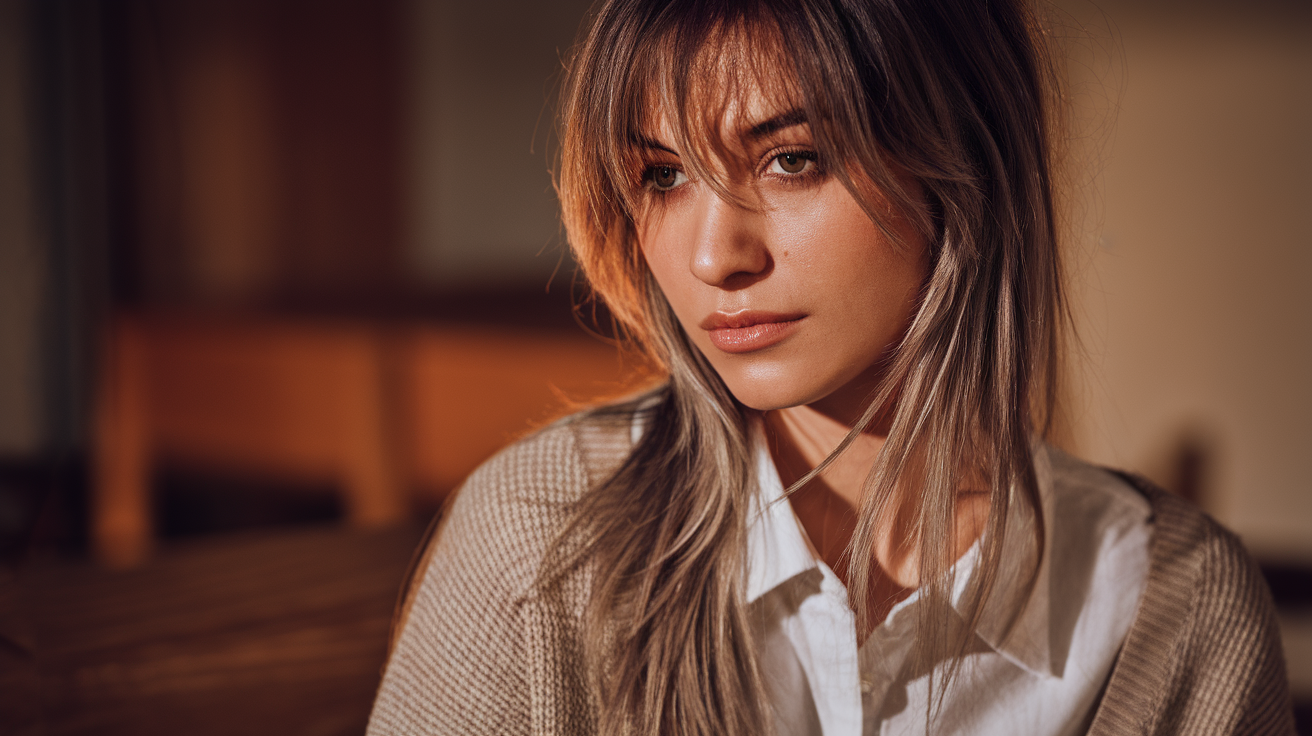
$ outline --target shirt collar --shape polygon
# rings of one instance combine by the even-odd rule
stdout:
[[[1059,669],[1052,660],[1050,649],[1050,562],[1053,539],[1049,536],[1036,565],[1035,516],[1029,505],[1014,499],[1010,506],[999,572],[994,591],[985,605],[976,628],[977,635],[1000,655],[1033,674],[1059,676]],[[1052,470],[1046,444],[1033,442],[1032,450],[1045,530],[1053,529]],[[955,568],[956,578],[951,598],[954,609],[964,618],[968,591],[977,583],[978,541],[958,562]]]
[[[1049,652],[1049,565],[1051,542],[1045,543],[1034,584],[1018,610],[1014,607],[1029,585],[1036,552],[1033,515],[1027,504],[1011,503],[1002,556],[1004,561],[994,588],[976,627],[976,634],[995,651],[1023,669],[1040,676],[1059,675]],[[747,534],[748,555],[746,599],[749,604],[789,580],[817,568],[819,564],[806,541],[799,523],[784,495],[783,486],[759,424],[752,430],[758,489],[751,506]],[[954,565],[954,587],[951,593],[951,606],[962,616],[971,586],[975,584],[979,549],[978,541]],[[1032,447],[1046,530],[1052,530],[1052,471],[1045,445],[1037,441]],[[896,606],[889,617],[920,598],[916,592]]]
[[[752,438],[755,457],[755,468],[758,491],[750,505],[747,535],[748,555],[746,597],[748,603],[753,602],[768,592],[799,575],[817,568],[818,564],[808,545],[790,504],[785,500],[783,484],[768,449],[760,422],[754,424]]]

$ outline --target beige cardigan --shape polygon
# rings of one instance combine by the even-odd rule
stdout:
[[[627,421],[577,417],[557,423],[503,451],[471,475],[451,507],[417,574],[373,709],[368,734],[379,736],[394,734],[594,734],[594,707],[584,684],[579,620],[589,588],[585,569],[548,594],[532,585],[543,554],[568,518],[570,505],[585,489],[614,471],[631,450]],[[1294,728],[1281,646],[1269,592],[1255,565],[1236,538],[1190,504],[1132,476],[1122,476],[1152,503],[1154,527],[1149,578],[1140,606],[1095,715],[1089,734],[1293,734]]]

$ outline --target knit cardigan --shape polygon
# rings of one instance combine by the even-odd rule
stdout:
[[[595,708],[584,678],[581,619],[590,586],[586,567],[545,592],[534,585],[543,556],[569,519],[571,505],[585,490],[613,473],[631,450],[627,421],[579,416],[551,426],[501,452],[473,473],[459,492],[419,565],[403,607],[368,729],[370,736],[437,734],[595,734]],[[1281,645],[1270,594],[1255,565],[1236,537],[1190,504],[1132,475],[1120,475],[1150,500],[1153,526],[1148,579],[1139,607],[1093,719],[1089,734],[1294,734],[1294,726]]]

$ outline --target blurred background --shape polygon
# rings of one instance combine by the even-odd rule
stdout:
[[[415,544],[453,486],[498,447],[580,403],[624,393],[653,380],[641,362],[588,334],[606,315],[574,314],[575,274],[562,240],[550,176],[554,99],[563,59],[590,3],[580,0],[459,3],[416,0],[0,0],[0,731],[7,733],[354,733],[362,730],[385,653],[392,608]],[[1138,471],[1197,502],[1240,535],[1259,559],[1279,603],[1292,681],[1305,707],[1312,695],[1312,161],[1312,5],[1294,1],[1062,0],[1053,9],[1070,80],[1069,260],[1079,337],[1069,371],[1061,442],[1093,461]]]

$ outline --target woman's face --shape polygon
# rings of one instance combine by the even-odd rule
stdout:
[[[769,410],[806,404],[849,418],[859,413],[879,378],[879,362],[900,341],[909,323],[928,269],[925,242],[879,197],[874,202],[886,225],[901,237],[899,248],[873,223],[848,190],[818,161],[808,124],[797,110],[776,109],[759,91],[746,95],[743,104],[729,107],[722,122],[724,140],[741,142],[735,154],[746,164],[720,170],[739,203],[727,201],[682,166],[667,119],[658,119],[639,146],[644,160],[644,209],[636,219],[639,244],[650,269],[689,338],[700,349],[739,401],[754,409]]]

